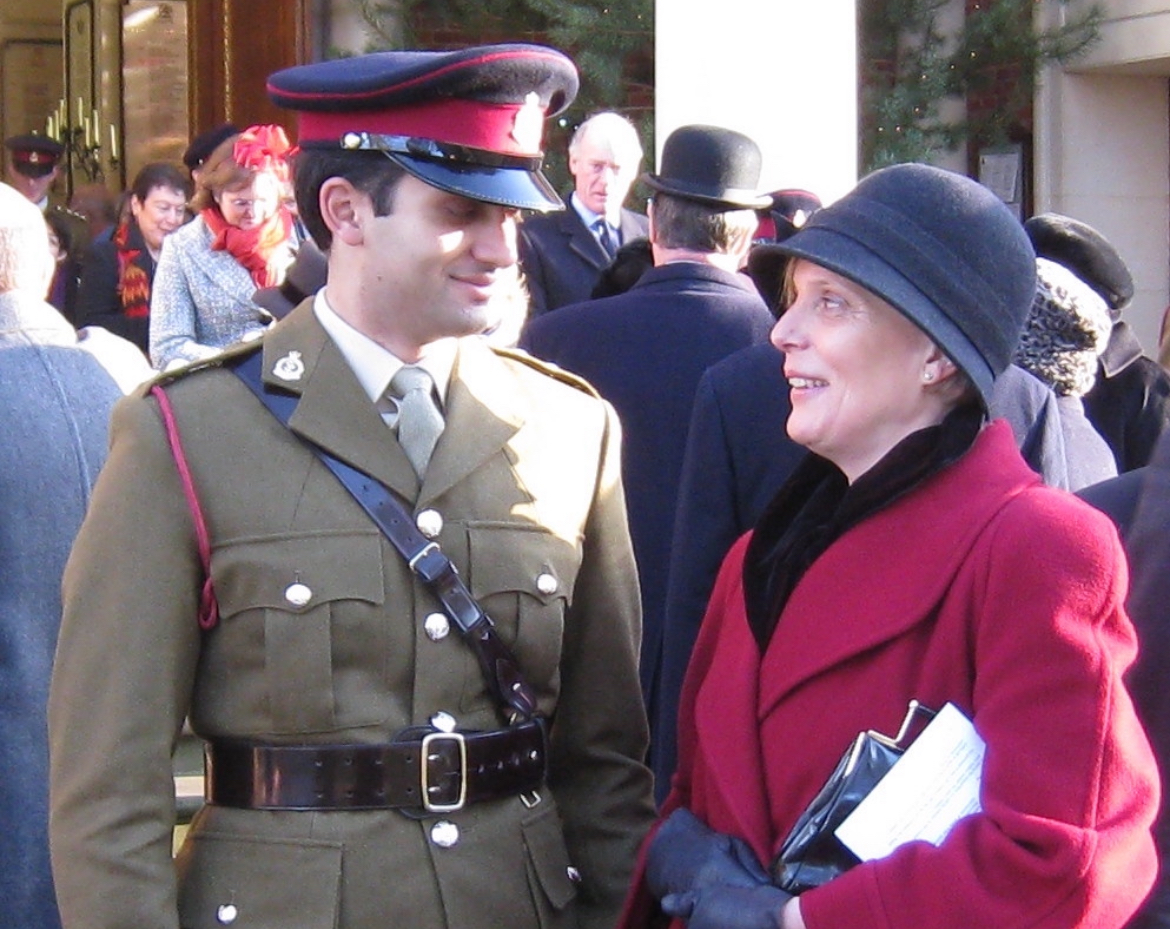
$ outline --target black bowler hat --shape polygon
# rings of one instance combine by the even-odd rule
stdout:
[[[239,134],[240,130],[236,126],[230,124],[224,124],[200,134],[193,138],[182,156],[183,163],[189,170],[193,171],[199,168],[219,145],[233,136]]]
[[[758,145],[747,136],[729,129],[703,125],[687,125],[674,130],[664,143],[659,174],[644,174],[643,181],[656,191],[727,210],[768,208],[772,202],[771,197],[756,190],[759,180],[762,157]]]
[[[576,68],[566,56],[551,48],[523,43],[475,47],[449,52],[413,51],[383,52],[289,68],[269,77],[268,94],[276,105],[298,111],[300,148],[380,151],[427,184],[470,198],[520,209],[547,211],[564,207],[552,186],[541,173],[543,119],[567,108],[579,88]]]
[[[272,286],[259,289],[253,294],[252,301],[269,312],[277,320],[281,319],[308,297],[314,295],[327,282],[327,257],[309,238],[299,244],[294,261],[289,267],[284,280],[279,286]]]
[[[1064,266],[1100,295],[1105,301],[1114,319],[1118,318],[1119,311],[1129,303],[1134,293],[1134,283],[1128,267],[1112,244],[1096,229],[1078,220],[1057,213],[1047,213],[1035,216],[1025,222],[1024,228],[1032,242],[1037,255]]]
[[[901,164],[868,174],[848,195],[813,214],[798,233],[773,247],[786,254],[809,261],[846,277],[885,300],[923,330],[973,382],[986,404],[996,377],[1008,366],[1016,349],[1036,291],[1036,265],[1033,249],[1021,225],[998,197],[985,187],[962,175],[920,164]]]
[[[10,137],[6,142],[6,147],[11,151],[14,170],[27,177],[34,178],[44,177],[53,171],[59,162],[64,152],[64,146],[53,138],[35,133],[31,133]]]

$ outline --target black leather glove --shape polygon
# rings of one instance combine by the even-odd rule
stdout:
[[[781,929],[783,908],[792,896],[771,885],[759,885],[752,887],[712,885],[704,889],[668,895],[661,900],[662,910],[669,916],[687,920],[688,929]]]
[[[652,894],[660,899],[667,895],[698,891],[710,886],[723,885],[749,888],[770,883],[769,877],[746,842],[738,838],[711,830],[687,810],[680,808],[672,813],[657,831],[648,850],[646,870],[646,883]]]

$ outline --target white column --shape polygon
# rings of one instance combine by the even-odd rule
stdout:
[[[849,190],[858,178],[856,0],[660,0],[656,4],[656,138],[659,151],[669,132],[681,125],[703,122],[742,131],[759,143],[764,156],[761,190],[793,187],[811,190],[827,203]]]

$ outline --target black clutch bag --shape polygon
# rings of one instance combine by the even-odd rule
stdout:
[[[872,730],[860,733],[838,763],[825,784],[800,817],[783,843],[771,867],[773,883],[784,891],[796,895],[825,883],[859,863],[859,859],[834,835],[835,831],[901,757],[908,745],[912,731],[917,735],[919,719],[929,720],[936,714],[915,701],[910,702],[907,712],[897,735],[892,738]]]

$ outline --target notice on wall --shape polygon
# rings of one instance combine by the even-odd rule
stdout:
[[[189,140],[188,107],[188,12],[185,0],[154,2],[150,0],[130,0],[123,6],[122,23],[124,96],[123,112],[127,178],[132,178],[144,164],[155,161],[179,162]]]

